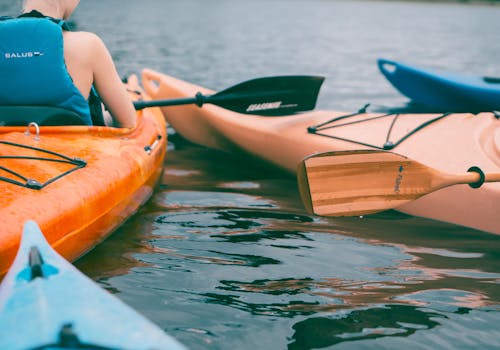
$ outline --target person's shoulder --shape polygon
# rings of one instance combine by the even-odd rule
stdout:
[[[65,32],[65,36],[73,40],[77,40],[83,43],[92,44],[102,44],[102,39],[96,34],[91,32],[81,31],[67,31],[69,32]]]
[[[72,31],[65,33],[65,42],[73,47],[79,48],[81,53],[82,49],[84,49],[83,51],[88,53],[92,56],[99,56],[106,53],[107,49],[102,39],[96,34],[91,32],[81,31]]]

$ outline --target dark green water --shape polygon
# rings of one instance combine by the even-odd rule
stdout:
[[[192,349],[445,349],[500,349],[500,240],[498,236],[391,212],[363,218],[329,219],[307,216],[300,203],[294,178],[253,160],[189,145],[171,130],[170,145],[162,181],[152,200],[101,246],[76,263],[77,267]],[[500,7],[418,3],[297,0],[293,1],[187,0],[182,1],[148,0],[140,2],[113,0],[83,0],[73,20],[78,29],[96,31],[107,43],[123,76],[147,66],[218,90],[253,77],[287,74],[319,74],[327,77],[319,103],[320,108],[353,110],[370,101],[377,106],[412,108],[379,74],[374,60],[383,57],[424,65],[491,76],[500,76],[500,40]],[[13,5],[0,3],[2,11],[11,10]]]

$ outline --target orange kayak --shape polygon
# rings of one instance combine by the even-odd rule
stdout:
[[[468,114],[403,114],[349,113],[334,111],[315,111],[286,116],[268,117],[236,113],[213,105],[205,104],[201,109],[195,105],[161,107],[168,123],[189,141],[208,147],[231,152],[242,152],[266,161],[295,174],[298,166],[305,157],[316,153],[346,150],[371,149],[388,149],[446,173],[463,173],[473,166],[479,167],[485,173],[493,172],[498,173],[500,169],[500,121],[494,113]],[[476,190],[467,185],[457,185],[438,190],[396,208],[399,212],[465,226],[493,233],[500,234],[500,221],[497,217],[500,203],[500,183],[486,183]],[[150,70],[143,70],[142,82],[147,92],[154,99],[163,99],[192,97],[198,92],[209,96],[214,91]]]
[[[13,260],[19,245],[24,223],[28,220],[34,220],[39,224],[51,246],[67,259],[73,261],[87,252],[105,238],[139,208],[150,197],[161,174],[167,141],[165,120],[157,107],[138,112],[138,123],[135,129],[123,129],[100,126],[0,126],[0,228],[0,277],[4,275]],[[138,89],[137,78],[132,78],[129,83],[132,91]],[[139,99],[138,93],[134,92],[131,99]],[[142,98],[149,99],[145,94]]]

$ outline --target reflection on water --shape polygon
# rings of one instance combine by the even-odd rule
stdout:
[[[177,208],[181,206],[192,207],[209,207],[213,206],[240,207],[244,208],[247,207],[276,207],[271,200],[265,200],[246,195],[241,194],[214,192],[179,191],[172,191],[156,197],[156,204],[161,205],[166,208],[169,209]]]
[[[293,325],[294,333],[292,337],[293,341],[287,346],[290,350],[322,348],[342,342],[364,339],[370,339],[388,336],[409,336],[417,331],[431,329],[439,325],[439,318],[446,317],[434,312],[426,312],[415,307],[403,305],[384,305],[386,306],[353,311],[345,315],[340,315],[336,318],[316,317],[309,318]]]

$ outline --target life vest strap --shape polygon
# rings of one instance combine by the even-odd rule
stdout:
[[[0,106],[0,126],[27,126],[29,123],[34,122],[41,126],[79,125],[85,125],[87,124],[83,118],[75,112],[70,110],[58,107],[40,106]]]

